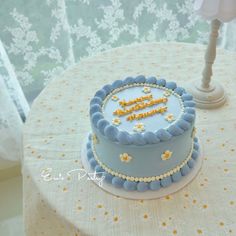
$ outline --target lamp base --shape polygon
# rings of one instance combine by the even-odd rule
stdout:
[[[193,95],[197,107],[203,109],[212,109],[217,108],[223,105],[226,101],[226,95],[222,86],[218,83],[214,81],[211,81],[209,88],[203,88],[201,85],[201,80],[195,80],[190,82],[187,86],[187,92],[188,92]]]

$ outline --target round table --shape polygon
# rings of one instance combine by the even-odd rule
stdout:
[[[235,118],[236,102],[235,90],[236,86],[236,54],[219,49],[214,67],[214,77],[224,85],[228,95],[228,101],[222,108],[215,110],[197,110],[197,134],[200,138],[204,148],[204,162],[200,173],[194,181],[177,193],[157,200],[127,200],[109,194],[100,189],[91,181],[84,176],[80,159],[81,147],[83,141],[90,129],[90,123],[88,113],[89,102],[95,91],[105,84],[128,76],[141,74],[167,78],[176,81],[182,86],[194,78],[200,78],[204,62],[203,58],[205,50],[204,46],[194,44],[172,43],[146,43],[113,49],[82,61],[51,82],[34,102],[24,130],[24,158],[23,162],[25,231],[27,235],[64,235],[163,235],[236,235],[236,220],[235,216],[236,208],[236,173],[235,144],[236,122]]]

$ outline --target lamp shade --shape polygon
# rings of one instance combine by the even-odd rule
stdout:
[[[201,15],[206,19],[212,20],[217,19],[221,21],[222,22],[227,22],[233,20],[235,17],[236,19],[236,0],[195,0],[194,8],[197,12],[197,13]]]

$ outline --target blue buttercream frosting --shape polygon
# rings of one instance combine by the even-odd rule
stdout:
[[[123,85],[123,81],[121,80],[117,80],[112,83],[112,88],[115,89],[121,87]]]
[[[94,126],[98,128],[99,132],[106,136],[104,129],[112,141],[120,142],[121,144],[128,145],[132,144],[137,145],[153,144],[166,141],[170,139],[174,136],[177,136],[188,130],[191,126],[195,118],[194,102],[191,95],[185,92],[183,88],[177,86],[175,82],[166,82],[165,79],[157,79],[154,77],[145,78],[142,74],[134,78],[132,77],[127,77],[124,81],[120,80],[114,81],[112,85],[105,85],[103,88],[96,92],[95,97],[91,100],[90,111],[91,119]],[[155,121],[155,119],[151,117],[145,118],[146,124],[151,128],[145,129],[142,133],[142,138],[139,134],[138,136],[133,132],[129,132],[133,124],[125,121],[126,117],[120,117],[121,121],[121,128],[117,126],[117,130],[113,128],[109,128],[112,122],[111,118],[107,119],[104,115],[101,108],[102,106],[102,102],[108,94],[116,88],[120,88],[125,85],[130,85],[135,83],[139,84],[148,85],[156,84],[162,87],[165,87],[172,90],[177,94],[178,94],[183,101],[183,105],[185,106],[185,113],[181,116],[183,117],[172,124],[168,125],[168,121],[165,121],[164,116],[157,115],[158,120],[156,126],[150,126],[151,122]],[[174,102],[176,100],[172,94],[168,99],[168,105],[170,102],[170,106],[168,109],[176,109],[178,104]],[[120,103],[112,101],[113,106]],[[159,88],[151,88],[156,95],[155,89]],[[125,98],[130,93],[124,93]],[[135,96],[142,96],[145,94],[141,93],[140,94]],[[166,131],[164,124],[169,127]],[[153,127],[160,127],[156,131]],[[124,127],[130,127],[127,131]],[[160,92],[159,96],[164,96]],[[170,113],[175,111],[168,110]],[[125,131],[129,133],[120,133]],[[174,116],[178,116],[178,112]],[[122,97],[118,98],[122,100]],[[154,97],[155,99],[159,97]],[[146,110],[153,109],[151,108]]]
[[[173,135],[173,136],[177,136],[183,134],[184,132],[185,131],[176,125],[173,125],[171,126],[167,129],[169,133]]]
[[[176,89],[177,86],[175,82],[166,82],[166,86],[165,84],[166,88],[168,88],[172,90]]]
[[[90,164],[93,169],[94,169],[96,165],[98,165],[97,161],[93,158],[92,157],[89,161]]]
[[[186,109],[185,107],[185,112],[190,114],[195,115],[195,113],[196,113],[194,108],[187,107]]]
[[[106,128],[109,124],[109,122],[108,121],[104,119],[100,119],[97,123],[97,127],[99,131],[103,134],[104,134],[104,132],[105,126]]]
[[[103,99],[104,99],[106,95],[106,91],[103,89],[99,90],[95,93],[95,96],[100,98]]]
[[[187,131],[190,127],[192,125],[188,124],[190,123],[182,119],[180,119],[180,120],[176,122],[177,127],[178,126],[185,131]]]
[[[125,180],[118,177],[113,177],[112,181],[112,185],[116,186],[115,187],[119,188],[123,187],[123,185],[125,181]]]
[[[194,101],[184,101],[183,103],[185,107],[195,107],[195,105],[196,105]]]
[[[190,169],[188,165],[184,165],[180,170],[182,175],[184,176],[188,174],[190,171]]]
[[[172,177],[168,176],[166,177],[162,179],[161,179],[160,183],[161,181],[161,186],[164,187],[168,187],[172,182],[171,178]]]
[[[188,101],[193,100],[193,96],[190,94],[187,93],[182,95],[182,99],[185,101]]]
[[[157,80],[156,77],[150,77],[146,79],[146,83],[155,84],[156,84]]]
[[[181,172],[179,171],[175,173],[171,176],[173,182],[177,182],[181,180],[182,176]]]
[[[148,190],[148,183],[144,182],[139,182],[137,185],[137,191],[142,192],[143,192]]]
[[[146,81],[146,80],[145,76],[141,75],[140,75],[136,77],[135,80],[136,83],[145,83]]]
[[[106,136],[112,140],[112,141],[116,141],[117,140],[116,138],[118,133],[118,129],[115,127],[111,125],[109,125],[105,127],[104,132],[105,136]]]
[[[158,180],[156,181],[151,181],[149,185],[149,188],[152,190],[159,190],[161,187],[160,181]]]
[[[137,182],[131,181],[125,181],[123,185],[124,189],[128,190],[129,191],[133,191],[137,189]]]
[[[195,150],[199,150],[199,144],[195,142],[194,143],[194,148]]]
[[[193,168],[198,155],[198,148],[197,139],[194,138],[194,149],[191,155],[191,159],[177,172],[169,176],[157,181],[145,182],[140,181],[136,182],[126,180],[122,175],[139,178],[156,176],[161,175],[176,167],[185,160],[191,150],[192,140],[192,132],[195,120],[195,103],[192,96],[186,92],[183,88],[177,86],[175,82],[167,82],[163,79],[157,79],[153,77],[146,78],[145,76],[141,75],[136,77],[127,77],[124,81],[120,80],[116,80],[112,85],[106,85],[96,93],[94,98],[90,101],[90,114],[93,132],[95,133],[98,141],[93,147],[96,151],[95,157],[91,149],[91,145],[87,144],[87,157],[92,168],[96,170],[103,170],[95,159],[104,164],[104,166],[118,174],[111,175],[106,170],[104,174],[106,182],[110,183],[115,187],[123,188],[128,191],[138,191],[157,190],[162,187],[168,187],[172,182],[176,182],[189,172]],[[121,101],[127,101],[149,95],[152,95],[153,100],[163,97],[167,97],[168,101],[148,106],[143,109],[133,111],[127,115],[115,113],[114,111],[118,109],[122,109],[126,110],[136,105],[134,103],[123,106]],[[162,114],[154,114],[154,115],[131,121],[127,118],[130,114],[137,114],[150,111],[162,106],[167,106],[167,111]],[[162,154],[168,150],[173,154],[169,160],[162,160]],[[132,159],[127,162],[121,160],[121,154],[128,154]],[[138,123],[143,123],[143,130],[137,130]],[[168,120],[167,115],[173,115],[174,121]],[[149,98],[144,98],[143,103],[147,103]]]
[[[156,133],[157,138],[161,140],[161,141],[165,141],[169,140],[172,136],[169,132],[163,129],[159,129]]]
[[[94,105],[90,106],[90,115],[91,115],[97,112],[101,112],[101,106],[98,104],[92,104]]]
[[[95,126],[97,126],[98,121],[104,118],[103,117],[103,116],[101,112],[95,112],[92,116],[92,121]]]
[[[189,168],[193,168],[195,163],[194,164],[194,160],[192,159],[190,159],[187,163],[189,167]]]
[[[168,176],[160,180],[152,181],[148,183],[140,181],[142,182],[129,181],[116,176],[110,174],[103,169],[97,162],[93,157],[94,156],[91,149],[90,150],[91,145],[89,140],[87,147],[87,157],[91,167],[97,172],[101,172],[99,176],[103,175],[107,183],[111,183],[114,187],[121,188],[123,188],[128,191],[138,191],[142,192],[150,190],[154,190],[152,191],[158,190],[162,187],[168,187],[172,182],[176,182],[180,181],[182,177],[188,174],[193,167],[194,169],[195,161],[191,159],[178,171],[174,173],[170,176]],[[198,138],[195,138],[194,145],[194,147],[198,146],[197,139]],[[197,155],[198,155],[198,151],[194,150],[196,154]]]
[[[166,84],[166,80],[164,79],[158,79],[156,82],[157,85],[162,86],[164,87]]]
[[[195,161],[196,160],[198,156],[198,152],[195,150],[194,149],[192,153],[192,157]]]
[[[132,139],[130,135],[127,131],[122,131],[118,133],[117,138],[120,144],[127,145],[132,143]]]
[[[156,136],[158,135],[156,135],[152,132],[148,131],[144,133],[143,136],[146,142],[146,143],[153,144],[160,142],[160,139]]]
[[[180,95],[181,96],[185,91],[185,89],[181,87],[178,87],[174,89],[174,92]]]
[[[195,117],[194,115],[187,113],[186,113],[182,115],[182,117],[185,121],[192,122],[194,121]]]
[[[112,90],[112,86],[109,84],[108,84],[104,86],[103,89],[106,93],[106,95],[110,93]]]
[[[113,180],[114,176],[106,172],[104,174],[105,180],[106,182],[111,183],[112,183],[112,178]]]
[[[90,148],[87,153],[87,155],[88,159],[94,158],[92,157],[94,156],[92,150]]]
[[[133,143],[136,145],[145,145],[146,143],[145,139],[144,139],[142,134],[136,133],[137,134],[133,134],[132,137]]]
[[[133,84],[135,81],[136,80],[132,77],[127,77],[124,81],[125,86],[126,85]]]
[[[101,105],[102,103],[102,99],[99,97],[93,97],[95,98],[91,99],[90,105],[97,104]]]

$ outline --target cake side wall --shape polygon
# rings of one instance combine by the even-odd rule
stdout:
[[[193,142],[192,134],[194,125],[192,122],[192,127],[188,130],[182,134],[174,137],[166,141],[160,142],[158,144],[140,145],[141,146],[133,145],[123,145],[117,142],[113,142],[106,137],[101,134],[97,129],[93,127],[93,132],[96,136],[96,141],[93,145],[95,153],[97,159],[108,168],[117,173],[129,176],[138,177],[149,177],[162,175],[172,170],[181,164],[191,153]]]

